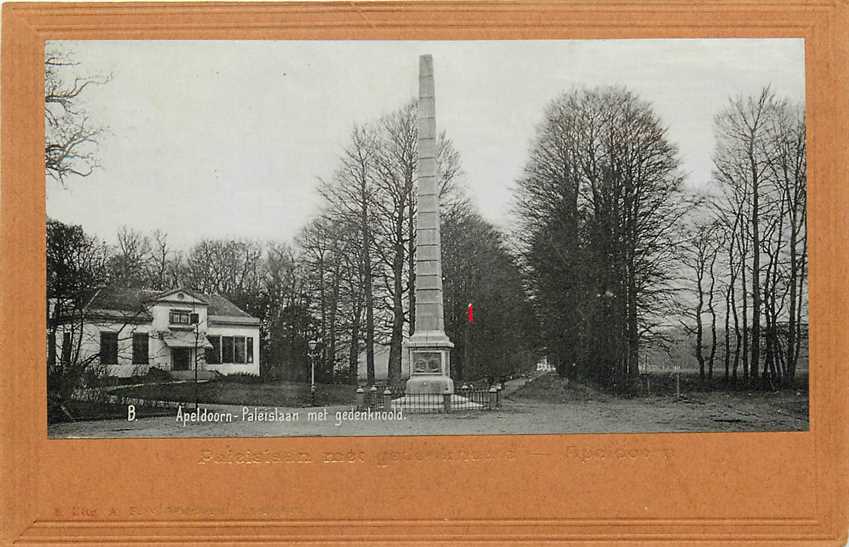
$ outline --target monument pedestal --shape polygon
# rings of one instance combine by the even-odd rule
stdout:
[[[410,377],[406,385],[406,394],[437,394],[454,393],[453,381],[450,377],[450,351],[454,346],[443,331],[418,331],[407,341],[410,354]]]

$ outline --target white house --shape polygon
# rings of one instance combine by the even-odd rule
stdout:
[[[74,359],[78,362],[90,361],[93,366],[99,365],[106,374],[124,377],[146,374],[152,366],[170,372],[173,377],[192,378],[196,366],[200,377],[209,377],[214,370],[223,374],[239,373],[260,374],[259,321],[222,296],[206,294],[183,288],[163,292],[149,290],[108,287],[97,290],[81,312],[67,315],[60,320],[55,342],[57,359]]]
[[[536,372],[552,372],[556,370],[555,366],[549,363],[548,356],[545,356],[539,360],[536,365]]]

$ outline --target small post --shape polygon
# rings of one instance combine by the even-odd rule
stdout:
[[[449,413],[451,410],[451,393],[445,392],[447,393],[443,393],[443,408],[444,412]]]
[[[391,400],[392,393],[387,385],[383,393],[383,406],[384,410],[391,410]]]
[[[356,391],[356,405],[359,410],[363,409],[364,405],[364,400],[365,396],[364,389],[360,385]]]
[[[377,408],[378,402],[377,395],[378,389],[376,385],[373,385],[370,390],[369,406],[373,408]]]
[[[313,340],[308,341],[309,352],[310,372],[310,382],[311,402],[312,406],[316,406],[316,393],[315,370],[315,351],[319,341]]]
[[[489,399],[488,404],[489,410],[495,409],[497,404],[497,390],[495,386],[491,386],[489,390]]]
[[[676,398],[680,398],[680,364],[676,363],[675,367],[676,385]]]
[[[501,407],[501,400],[502,384],[499,382],[496,386],[496,407],[499,408]]]

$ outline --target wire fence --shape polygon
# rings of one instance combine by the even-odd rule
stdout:
[[[358,409],[387,410],[399,409],[411,413],[446,413],[460,411],[486,411],[498,409],[502,404],[502,390],[500,385],[485,387],[477,387],[463,384],[452,393],[407,393],[404,386],[379,386],[375,385],[369,388],[364,386],[358,388],[356,394],[356,405]]]

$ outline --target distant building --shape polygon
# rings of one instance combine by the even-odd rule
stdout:
[[[548,356],[544,356],[541,360],[537,362],[536,367],[536,372],[552,372],[556,370],[555,366],[551,365],[548,360]]]
[[[92,296],[82,310],[59,317],[55,340],[49,341],[55,344],[55,359],[89,363],[109,375],[124,377],[146,374],[153,367],[169,372],[175,377],[193,378],[196,365],[200,377],[210,377],[212,372],[260,374],[259,321],[222,296],[205,294],[182,288],[163,291],[109,287],[100,289]]]

